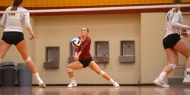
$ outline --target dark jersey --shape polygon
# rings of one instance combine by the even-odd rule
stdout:
[[[81,55],[79,56],[79,60],[83,60],[87,59],[92,58],[91,54],[90,53],[90,49],[91,41],[90,37],[86,37],[86,39],[82,42],[80,46],[77,50],[77,52],[80,52],[81,50]]]

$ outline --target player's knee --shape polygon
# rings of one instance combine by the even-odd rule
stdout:
[[[167,65],[169,66],[174,70],[177,66],[177,64],[171,63]]]
[[[105,72],[104,71],[100,71],[100,74],[99,74],[102,78],[105,74]]]
[[[68,72],[72,72],[74,70],[70,68],[66,68],[67,73]]]
[[[26,63],[31,62],[32,62],[32,60],[30,56],[29,56],[25,59],[24,59]]]

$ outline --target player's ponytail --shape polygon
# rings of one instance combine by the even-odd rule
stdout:
[[[9,10],[14,11],[16,11],[18,7],[22,4],[23,0],[14,0],[13,7]]]

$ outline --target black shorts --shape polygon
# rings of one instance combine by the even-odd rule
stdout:
[[[22,32],[18,32],[14,31],[16,32],[3,32],[2,40],[11,45],[13,44],[16,45],[22,41],[24,40],[24,36]]]
[[[179,40],[181,40],[180,35],[176,33],[175,34],[171,34],[166,37],[163,39],[163,43],[164,49],[171,48],[172,48],[176,45]]]
[[[90,59],[80,60],[78,61],[82,64],[84,68],[88,67],[91,61],[93,61],[93,59],[92,58],[88,58]]]

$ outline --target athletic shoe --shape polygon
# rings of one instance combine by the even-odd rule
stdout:
[[[184,83],[190,83],[190,72],[185,71],[185,75],[183,76],[185,76],[183,82]]]
[[[116,87],[120,87],[120,86],[117,82],[113,82],[113,86]]]
[[[41,88],[45,88],[46,86],[46,84],[44,83],[40,83],[39,86]]]
[[[157,78],[156,78],[153,83],[157,86],[159,86],[165,88],[169,88],[170,86],[161,79]]]
[[[71,83],[66,87],[73,88],[71,87],[76,87],[77,85],[76,81],[71,81]]]

